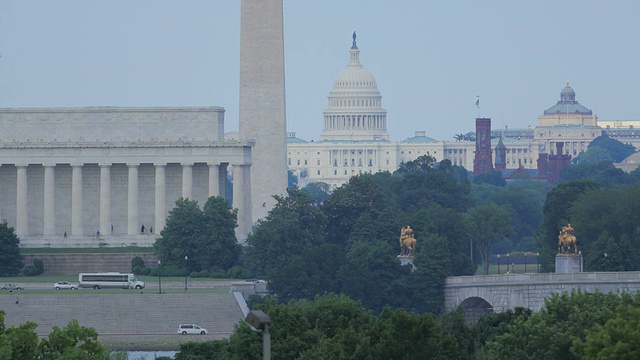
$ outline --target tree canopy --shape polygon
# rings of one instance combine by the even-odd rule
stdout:
[[[170,211],[165,227],[160,234],[154,245],[158,257],[162,262],[163,266],[174,266],[185,269],[190,272],[195,271],[219,269],[227,270],[238,263],[241,252],[241,248],[235,236],[235,227],[237,227],[237,215],[235,211],[229,210],[225,199],[221,197],[210,197],[201,211],[196,201],[181,198],[176,201],[176,207]],[[186,255],[189,260],[184,260]]]
[[[16,236],[14,228],[10,227],[5,223],[0,223],[0,276],[14,276],[18,275],[24,266],[23,256],[20,253],[19,238]]]

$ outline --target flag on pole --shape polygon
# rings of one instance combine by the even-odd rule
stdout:
[[[480,101],[478,96],[476,102],[475,100],[475,104],[479,109],[479,105]]]

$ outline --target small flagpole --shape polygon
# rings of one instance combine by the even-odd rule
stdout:
[[[480,99],[479,95],[476,96],[476,100],[475,104],[477,108],[477,118],[480,118]]]

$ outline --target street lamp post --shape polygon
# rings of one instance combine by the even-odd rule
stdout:
[[[608,270],[607,261],[608,254],[605,251],[604,256],[604,271],[607,271]]]
[[[188,258],[188,257],[186,254],[184,258],[185,262],[185,270],[186,268],[185,276],[185,280],[184,291],[185,295],[187,293],[188,285],[188,273],[189,273],[187,264]]]
[[[527,253],[525,250],[524,255],[524,261],[525,269],[525,273],[527,273]]]
[[[161,270],[160,272],[161,266],[161,260],[158,260],[158,277],[159,289],[158,293],[160,294],[162,293],[161,282]]]
[[[509,253],[506,254],[507,258],[507,273],[510,273],[509,266],[510,262],[509,257],[510,256]]]
[[[498,274],[500,274],[501,273],[500,268],[500,254],[497,255],[498,265]]]
[[[260,310],[251,310],[245,319],[246,322],[250,325],[257,331],[262,331],[263,335],[263,360],[271,360],[271,339],[269,330],[269,326],[271,323],[270,317],[267,314]]]
[[[536,263],[537,273],[541,272],[539,270],[540,265],[539,262],[539,255],[540,255],[538,251],[536,254],[537,259],[536,257]]]

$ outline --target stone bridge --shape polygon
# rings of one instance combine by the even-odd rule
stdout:
[[[574,289],[589,292],[594,292],[598,290],[605,293],[626,291],[633,292],[640,290],[640,272],[582,272],[580,273],[542,273],[491,275],[448,277],[445,284],[445,308],[449,311],[461,306],[466,317],[471,320],[476,319],[480,316],[496,312],[501,312],[518,307],[525,307],[535,311],[540,310],[544,304],[544,299],[555,293],[570,292]]]

